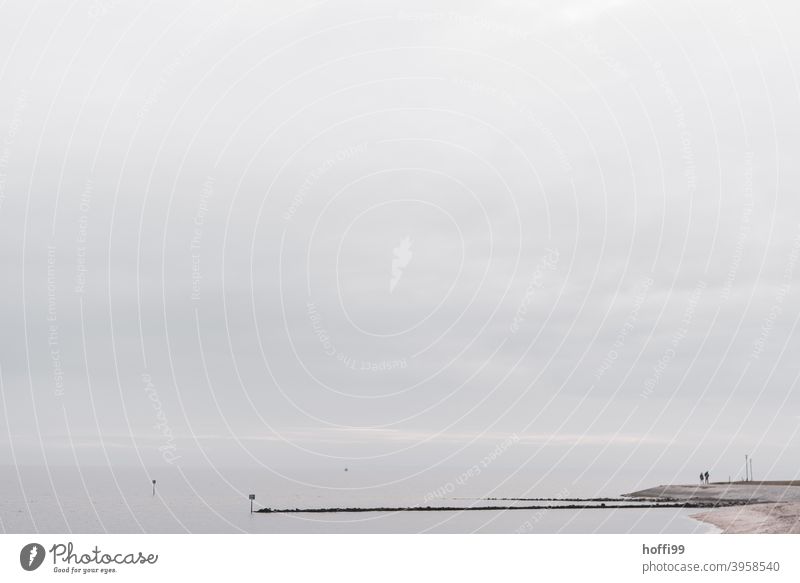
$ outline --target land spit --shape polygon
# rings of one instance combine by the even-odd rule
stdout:
[[[653,499],[702,503],[708,502],[743,501],[739,504],[729,504],[722,508],[692,515],[692,518],[711,524],[721,529],[723,533],[800,533],[800,481],[772,481],[713,483],[706,485],[664,485],[623,495],[632,499]]]

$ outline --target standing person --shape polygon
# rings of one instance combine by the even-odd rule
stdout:
[[[705,482],[707,486],[709,483],[709,473],[707,470],[705,473]]]
[[[700,474],[700,480],[701,486],[704,482],[704,475],[702,471]]]

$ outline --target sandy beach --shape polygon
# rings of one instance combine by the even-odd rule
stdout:
[[[671,501],[682,500],[699,502],[704,501],[741,501],[741,505],[709,510],[691,516],[697,520],[711,524],[730,534],[755,533],[779,534],[784,533],[800,533],[800,481],[775,481],[773,482],[750,482],[714,483],[707,485],[664,485],[627,494],[624,496],[638,498],[652,498]]]

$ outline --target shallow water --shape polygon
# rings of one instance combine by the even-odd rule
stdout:
[[[407,506],[534,505],[540,502],[478,501],[467,496],[431,498],[425,484],[387,483],[385,487],[364,489],[345,485],[312,485],[282,480],[250,469],[186,471],[173,468],[160,471],[156,497],[152,496],[151,479],[140,471],[62,468],[51,469],[49,473],[41,468],[5,468],[2,474],[0,509],[0,530],[7,532],[146,532],[159,533],[186,532],[209,533],[240,532],[275,533],[410,533],[425,532],[450,533],[694,533],[715,531],[712,527],[689,518],[697,509],[554,509],[418,512],[388,512],[309,514],[250,514],[247,493],[256,493],[256,503],[278,508]],[[483,498],[487,492],[471,491],[465,487],[461,493]],[[554,496],[554,490],[524,496]]]
[[[690,518],[689,514],[698,512],[680,509],[647,509],[599,510],[529,510],[465,512],[431,512],[383,514],[379,513],[335,514],[321,518],[317,515],[276,515],[254,516],[253,523],[263,518],[263,524],[253,524],[253,530],[260,532],[303,532],[326,533],[336,532],[373,533],[397,532],[402,533],[430,532],[437,533],[662,533],[696,533],[711,532],[715,530]]]

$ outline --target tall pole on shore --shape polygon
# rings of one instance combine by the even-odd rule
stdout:
[[[745,480],[746,482],[749,481],[748,459],[748,454],[745,454]]]
[[[751,482],[753,479],[752,462],[752,456],[751,456],[749,461],[750,465],[750,476]]]
[[[253,502],[255,498],[255,495],[253,494],[249,494],[250,506],[250,514],[254,513],[253,512]]]

